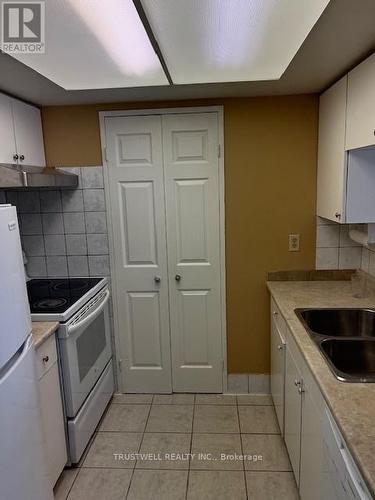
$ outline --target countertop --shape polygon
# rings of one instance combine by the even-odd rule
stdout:
[[[37,348],[55,332],[59,326],[59,322],[32,322],[32,338],[35,348]]]
[[[267,285],[291,332],[313,374],[330,409],[342,433],[354,459],[366,482],[371,494],[375,496],[375,383],[348,383],[338,381],[330,370],[327,364],[305,329],[294,313],[294,308],[319,307],[375,307],[375,296],[360,299],[352,297],[351,281],[268,281]]]

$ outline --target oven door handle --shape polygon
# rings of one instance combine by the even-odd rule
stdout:
[[[106,290],[104,297],[102,301],[99,306],[95,307],[95,309],[89,314],[82,319],[82,320],[72,324],[71,326],[68,326],[67,333],[68,336],[75,332],[77,330],[85,326],[89,323],[102,312],[108,301],[110,296],[110,294],[109,290]]]

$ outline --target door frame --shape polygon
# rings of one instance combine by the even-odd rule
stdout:
[[[113,229],[112,218],[108,196],[109,194],[109,168],[106,156],[106,145],[105,118],[124,116],[160,115],[175,114],[217,113],[218,119],[218,133],[219,149],[218,156],[219,178],[219,224],[220,246],[220,282],[221,324],[222,370],[222,381],[223,393],[227,393],[227,339],[226,316],[226,276],[225,231],[225,197],[224,152],[224,106],[221,105],[217,106],[207,106],[164,108],[125,110],[99,111],[99,121],[102,159],[104,179],[104,188],[106,204],[106,213],[108,232],[111,281],[112,289],[118,291],[116,277],[113,273],[115,256],[114,249]],[[117,308],[117,301],[112,300],[113,312],[114,335],[116,354],[124,352],[119,331]],[[117,387],[120,392],[123,392],[123,382],[121,370],[121,360],[115,356]]]

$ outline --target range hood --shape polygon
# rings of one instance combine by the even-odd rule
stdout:
[[[60,169],[55,168],[12,165],[0,165],[0,188],[19,188],[68,187],[78,187],[78,176]]]

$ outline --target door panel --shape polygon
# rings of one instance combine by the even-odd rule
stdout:
[[[106,137],[109,174],[109,192],[115,260],[111,271],[116,292],[117,318],[122,363],[123,387],[126,392],[171,392],[170,340],[166,240],[162,153],[161,116],[110,117],[106,119]]]
[[[119,183],[120,194],[121,218],[121,230],[123,239],[124,259],[123,258],[124,266],[157,265],[156,258],[157,253],[156,249],[157,245],[156,236],[154,186],[152,181],[148,182],[124,182]]]
[[[158,292],[143,293],[131,292],[128,295],[128,314],[130,338],[131,339],[130,364],[133,369],[138,369],[144,367],[156,367],[161,368],[162,364],[160,329],[160,304]]]
[[[280,429],[283,436],[284,434],[284,387],[285,365],[285,341],[282,336],[277,324],[271,306],[271,392]]]
[[[221,300],[220,289],[219,187],[218,168],[218,126],[216,113],[166,115],[162,117],[165,188],[166,198],[168,256],[168,268],[170,291],[171,343],[172,353],[173,390],[177,392],[222,392]]]

